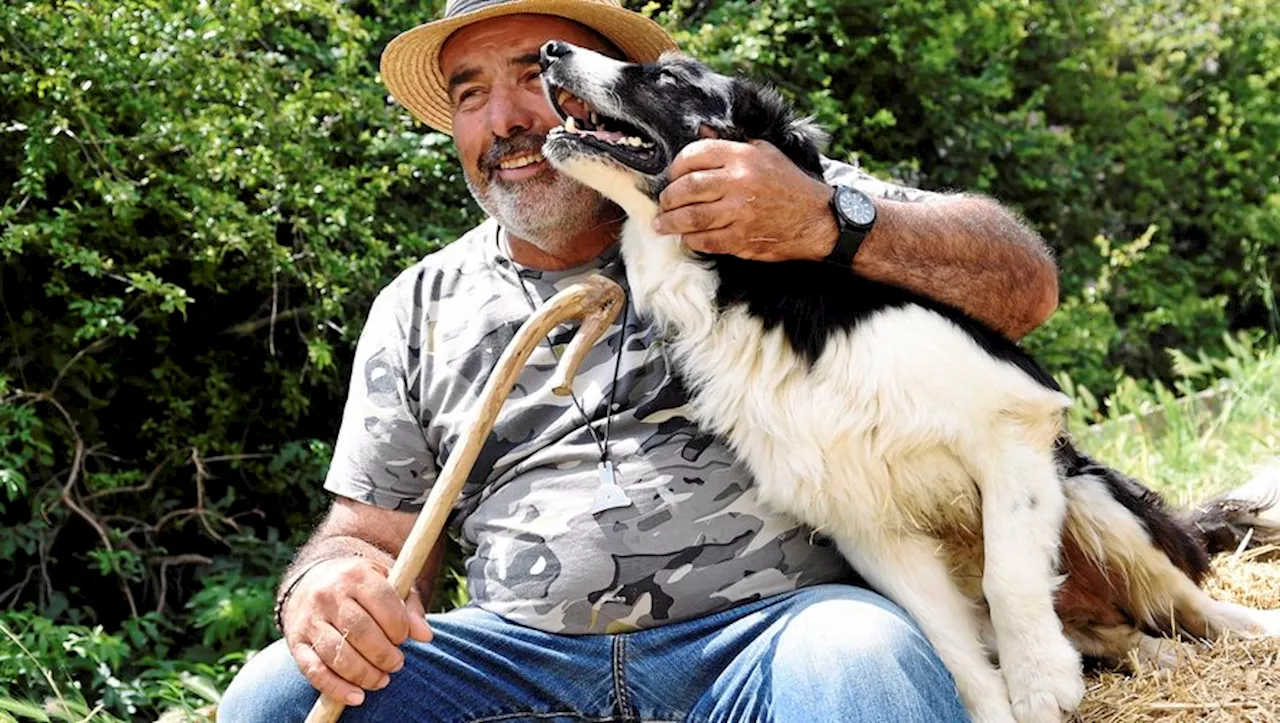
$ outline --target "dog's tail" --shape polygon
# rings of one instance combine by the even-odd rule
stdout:
[[[1201,539],[1203,545],[1210,554],[1256,548],[1271,545],[1280,546],[1280,457],[1263,468],[1245,485],[1197,506],[1184,517],[1184,521]]]
[[[1075,447],[1064,434],[1056,442],[1055,455],[1060,471],[1065,476],[1090,476],[1101,482],[1111,497],[1139,521],[1149,536],[1151,543],[1167,556],[1170,561],[1195,582],[1199,583],[1209,571],[1209,559],[1204,542],[1194,527],[1167,506],[1162,497],[1136,480],[1095,460]]]

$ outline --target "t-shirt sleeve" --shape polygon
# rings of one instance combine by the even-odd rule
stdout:
[[[376,297],[357,346],[346,406],[324,487],[332,493],[387,509],[415,511],[421,508],[439,472],[436,455],[427,442],[413,389],[421,369],[409,363],[410,347],[405,329],[415,305],[393,291],[394,284]]]
[[[936,193],[880,180],[855,166],[823,157],[821,161],[826,182],[839,185],[850,186],[872,197],[878,197],[896,201],[919,202],[939,199],[941,195]]]

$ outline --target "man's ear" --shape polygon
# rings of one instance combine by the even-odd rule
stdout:
[[[734,134],[742,140],[765,140],[778,148],[801,169],[820,178],[822,174],[820,152],[827,139],[825,134],[808,118],[797,116],[788,103],[772,88],[736,77],[733,85],[731,114]]]

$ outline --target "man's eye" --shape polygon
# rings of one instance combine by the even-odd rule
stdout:
[[[538,80],[542,74],[541,69],[534,69],[525,74],[524,79],[526,83],[531,81]]]
[[[469,88],[462,91],[457,98],[456,105],[462,105],[471,99],[477,98],[481,92],[481,88]]]

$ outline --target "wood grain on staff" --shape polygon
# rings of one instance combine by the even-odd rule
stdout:
[[[593,275],[555,295],[524,323],[503,352],[479,397],[479,405],[461,433],[462,444],[451,454],[407,538],[389,574],[389,580],[402,600],[407,597],[445,523],[455,501],[466,481],[505,401],[533,350],[552,329],[566,320],[581,319],[582,323],[552,378],[554,392],[562,396],[569,395],[573,379],[588,350],[595,344],[616,318],[624,300],[624,293],[617,283],[601,275]],[[321,695],[306,719],[307,723],[334,723],[346,706],[340,701]]]

